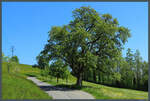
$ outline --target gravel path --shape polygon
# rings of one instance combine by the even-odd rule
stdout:
[[[36,79],[36,77],[28,77],[27,79],[31,80],[32,81],[38,86],[42,89],[47,93],[48,93],[49,96],[52,96],[53,99],[93,99],[95,98],[91,95],[85,92],[78,90],[74,90],[70,89],[62,88],[55,87],[45,82],[41,82],[40,80]]]

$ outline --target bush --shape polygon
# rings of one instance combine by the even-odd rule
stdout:
[[[14,57],[11,57],[10,61],[11,59],[11,62],[19,63],[19,60],[17,56],[12,56]]]
[[[32,65],[33,68],[37,68],[40,67],[36,64]]]

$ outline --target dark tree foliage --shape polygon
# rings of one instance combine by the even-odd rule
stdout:
[[[33,68],[38,68],[40,67],[36,64],[32,65]]]
[[[49,67],[49,63],[47,59],[47,57],[46,59],[44,55],[40,53],[36,58],[38,65],[37,67],[41,69],[45,69],[48,65]]]
[[[148,62],[142,60],[142,59],[138,50],[133,54],[133,53],[130,48],[127,51],[126,56],[125,58],[121,56],[117,58],[119,59],[115,61],[117,65],[114,65],[112,69],[111,67],[110,71],[112,71],[112,73],[108,72],[107,73],[98,71],[95,71],[98,73],[93,75],[93,70],[87,71],[84,72],[85,75],[83,77],[84,80],[96,83],[104,84],[106,85],[118,87],[127,88],[142,90],[148,91]],[[110,65],[106,65],[106,68],[110,67],[108,66]],[[95,79],[96,77],[96,81]]]

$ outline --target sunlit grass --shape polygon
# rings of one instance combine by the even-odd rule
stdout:
[[[35,88],[28,85],[36,86],[31,84],[32,83],[33,82],[28,82],[28,81],[24,79],[25,78],[28,76],[35,76],[39,79],[45,82],[47,82],[55,86],[67,87],[69,88],[82,90],[89,93],[95,97],[95,99],[148,99],[148,92],[133,90],[129,89],[119,88],[111,87],[102,85],[89,82],[83,81],[83,87],[81,88],[74,85],[76,83],[76,79],[74,76],[70,75],[67,84],[65,79],[59,79],[59,83],[57,83],[57,79],[54,77],[46,76],[48,77],[41,76],[41,70],[37,68],[32,68],[32,66],[21,64],[23,65],[18,66],[19,69],[15,75],[17,76],[21,76],[22,78],[18,78],[14,77],[17,79],[19,79],[18,81],[14,79],[14,83],[13,81],[8,81],[10,80],[8,79],[12,80],[13,77],[11,76],[8,77],[8,74],[3,76],[7,76],[2,78],[4,78],[3,83],[7,84],[9,85],[4,86],[4,89],[6,89],[6,91],[2,90],[3,91],[3,95],[6,95],[2,98],[18,98],[17,97],[20,99],[36,99],[44,98],[42,99],[50,98],[43,92],[41,95],[43,96],[39,96],[35,98],[34,97],[34,95],[30,96],[27,93],[26,96],[21,96],[20,94],[19,98],[17,94],[17,92],[20,92],[19,89],[28,89],[30,88],[31,91],[33,91],[34,88],[36,92],[42,92],[41,90],[35,87]],[[12,94],[15,89],[14,89],[16,85],[15,81],[19,82],[20,79],[23,80],[25,80],[21,82],[23,83],[18,83],[17,88],[15,88],[18,89],[15,95]],[[7,72],[7,71],[6,67],[3,71],[3,72]],[[11,84],[9,84],[9,82],[12,83],[12,87],[13,88],[9,87]],[[9,96],[12,95],[13,97],[9,97],[8,97],[8,95],[9,93]],[[24,85],[23,87],[18,85]],[[28,83],[26,82],[31,83],[29,84],[25,84]],[[29,92],[31,93],[35,93],[35,92]],[[28,87],[30,87],[29,88],[25,88]],[[6,80],[7,78],[8,80]],[[10,92],[9,90],[10,88]],[[13,75],[13,72],[12,73]]]
[[[66,80],[60,79],[58,84],[56,78],[54,77],[51,79],[47,77],[37,76],[37,78],[41,80],[49,83],[53,85],[61,87],[76,88],[84,91],[89,93],[95,97],[97,99],[148,99],[148,92],[133,90],[129,89],[119,88],[111,87],[102,85],[89,82],[83,81],[83,86],[82,88],[78,87],[75,86],[76,78],[71,75],[69,77],[68,83],[66,83]]]
[[[13,70],[15,67],[10,68],[10,73],[8,73],[7,68],[7,63],[3,63],[2,66],[2,99],[52,99],[51,97],[34,84],[30,81],[26,79],[25,73],[31,73],[29,72],[36,73],[32,71],[36,71],[37,73],[37,70],[32,68],[31,66],[27,65],[17,65],[16,68],[18,68],[18,71],[13,71]]]

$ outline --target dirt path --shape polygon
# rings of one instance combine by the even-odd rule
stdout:
[[[36,79],[36,77],[28,77],[27,79],[31,80],[32,81],[38,86],[42,89],[47,93],[48,93],[49,96],[52,96],[53,99],[93,99],[95,98],[91,95],[85,92],[78,90],[67,89],[55,87],[47,83],[43,82],[39,81],[41,80]]]

